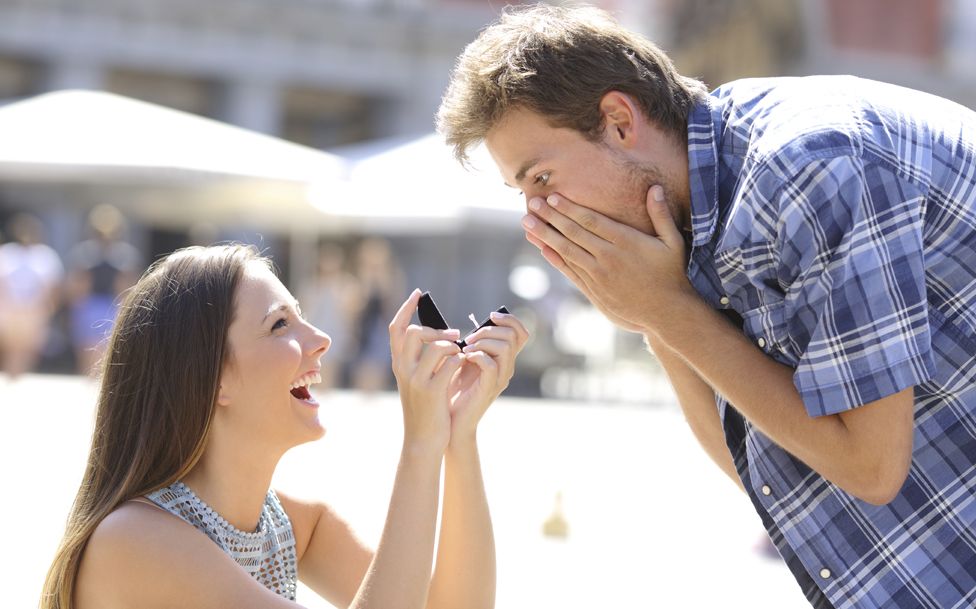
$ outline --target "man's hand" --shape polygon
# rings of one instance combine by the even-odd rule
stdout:
[[[698,298],[685,275],[685,248],[683,239],[664,200],[664,193],[659,185],[648,190],[646,198],[647,209],[657,236],[648,235],[571,201],[558,194],[552,194],[545,200],[536,197],[529,202],[530,214],[523,219],[527,239],[540,249],[544,258],[579,288],[595,307],[624,330],[647,333],[679,312],[687,298]]]

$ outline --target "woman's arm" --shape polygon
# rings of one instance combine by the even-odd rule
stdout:
[[[457,330],[439,331],[408,324],[420,294],[416,290],[400,309],[390,326],[392,354],[404,413],[404,443],[384,531],[375,554],[359,541],[345,522],[324,505],[302,502],[278,493],[294,525],[299,556],[299,571],[302,581],[336,606],[363,608],[491,608],[495,601],[495,561],[493,537],[476,442],[476,427],[487,408],[506,387],[513,373],[515,356],[527,340],[527,332],[516,318],[506,315],[492,316],[497,326],[485,328],[470,337],[463,356],[452,341],[458,338]],[[436,574],[431,578],[441,462],[445,461],[445,485]]]
[[[438,504],[441,464],[451,433],[451,417],[447,390],[463,360],[454,341],[458,338],[458,332],[436,330],[409,324],[420,297],[419,289],[414,291],[395,315],[389,327],[393,367],[402,406],[404,430],[403,445],[385,526],[374,557],[350,606],[356,609],[420,609],[426,605],[429,590]]]
[[[451,446],[446,453],[443,507],[435,573],[432,580],[428,609],[454,608],[489,609],[494,606],[496,578],[494,536],[484,487],[476,441],[471,440]]]
[[[513,374],[515,357],[528,340],[528,332],[514,316],[494,313],[491,318],[497,326],[483,328],[468,338],[465,350],[465,362],[453,381],[451,388],[451,438],[445,457],[445,468],[443,509],[435,573],[432,581],[428,609],[489,609],[494,606],[496,579],[494,537],[482,476],[477,443],[477,426],[488,407],[507,386]]]

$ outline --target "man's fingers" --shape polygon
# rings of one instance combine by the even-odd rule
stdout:
[[[588,252],[595,254],[602,247],[609,242],[595,231],[607,230],[603,223],[609,221],[603,216],[586,208],[572,204],[569,200],[554,194],[549,196],[546,200],[536,197],[529,201],[528,206],[531,213],[555,229],[568,240]],[[574,208],[572,217],[564,212],[569,212],[570,205]]]
[[[569,239],[554,228],[548,225],[540,217],[530,214],[523,218],[522,224],[527,233],[533,235],[547,247],[557,254],[561,259],[579,266],[593,263],[594,259],[593,255],[587,250]],[[542,248],[542,253],[550,263],[555,264],[547,254],[546,248]]]
[[[647,210],[655,231],[661,240],[671,249],[683,248],[684,242],[665,198],[664,188],[659,185],[653,185],[646,194],[646,202]]]
[[[562,224],[567,220],[580,229],[604,241],[612,243],[616,242],[626,227],[614,220],[589,208],[579,205],[556,192],[548,196],[542,204],[538,214],[566,234]]]

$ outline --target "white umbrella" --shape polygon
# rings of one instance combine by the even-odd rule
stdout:
[[[272,137],[176,110],[104,92],[86,91],[59,91],[0,107],[0,179],[7,181],[85,185],[79,192],[123,190],[115,202],[125,204],[127,212],[157,224],[190,224],[201,221],[220,223],[237,222],[272,230],[320,231],[334,228],[328,216],[308,202],[307,190],[312,181],[321,184],[340,179],[346,170],[340,157]]]
[[[436,133],[408,141],[376,142],[345,150],[352,157],[345,191],[338,193],[327,188],[312,193],[312,201],[329,214],[385,232],[436,232],[456,230],[461,226],[484,225],[514,228],[524,211],[524,202],[517,190],[505,186],[486,149],[482,145],[471,151],[471,168],[462,167],[454,158],[451,150]]]

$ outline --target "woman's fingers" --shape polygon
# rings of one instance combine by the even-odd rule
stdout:
[[[479,368],[488,387],[490,387],[495,384],[499,370],[498,362],[485,351],[475,351],[464,354],[465,361]]]
[[[492,312],[490,317],[495,326],[486,326],[466,337],[465,342],[470,345],[485,338],[490,338],[513,343],[518,351],[528,342],[529,333],[522,323],[514,315],[496,312]]]
[[[391,349],[395,354],[402,344],[403,338],[412,318],[413,314],[416,309],[421,293],[419,289],[415,289],[402,304],[393,318],[389,325],[389,331],[390,337]]]
[[[424,345],[438,341],[455,341],[459,339],[461,333],[456,329],[442,330],[411,324],[406,328],[401,346],[399,361],[401,366],[405,366],[407,372],[412,372],[416,367]]]
[[[458,345],[452,341],[446,340],[439,340],[425,344],[413,373],[414,378],[424,381],[429,380],[439,368],[445,359],[453,355],[458,355],[460,352]]]
[[[459,352],[456,352],[442,361],[440,366],[435,372],[431,379],[431,383],[438,391],[446,390],[452,379],[467,358],[467,356]]]

